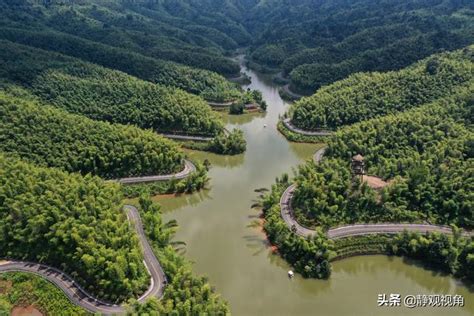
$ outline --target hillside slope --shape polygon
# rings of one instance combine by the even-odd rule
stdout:
[[[20,84],[44,101],[73,113],[81,114],[93,119],[108,121],[114,123],[133,124],[143,128],[151,128],[156,131],[192,134],[215,135],[221,131],[223,124],[202,99],[178,89],[155,84],[141,80],[123,73],[82,61],[63,55],[5,41],[1,41],[0,62],[1,60],[0,77],[4,83]]]
[[[174,143],[161,137],[150,131],[144,131],[132,126],[114,125],[108,123],[94,121],[78,115],[74,115],[53,107],[39,104],[26,98],[12,96],[0,91],[0,151],[11,153],[36,164],[48,167],[56,167],[71,172],[90,173],[106,178],[115,178],[128,176],[169,174],[179,171],[183,168],[182,161],[184,155]]]
[[[0,154],[0,196],[2,197],[0,205],[0,226],[1,236],[0,251],[4,256],[17,259],[46,263],[62,270],[74,277],[85,289],[101,298],[115,302],[141,294],[148,286],[149,276],[142,262],[142,255],[138,240],[121,209],[121,195],[119,185],[107,184],[97,177],[70,174],[54,169],[38,167]]]
[[[310,130],[315,130],[319,128],[336,128],[375,117],[406,110],[451,94],[459,87],[469,85],[474,79],[474,46],[450,53],[445,53],[434,55],[399,71],[380,73],[358,73],[321,89],[311,97],[304,98],[294,104],[292,108],[292,123],[303,129]]]

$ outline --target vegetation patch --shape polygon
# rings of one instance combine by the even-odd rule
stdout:
[[[217,136],[210,141],[206,142],[198,141],[181,141],[183,147],[188,149],[213,152],[217,154],[226,155],[237,155],[245,152],[246,148],[246,141],[241,130],[235,129],[228,133],[222,133]]]
[[[451,274],[469,283],[474,282],[474,276],[472,272],[474,267],[474,238],[462,237],[461,230],[453,225],[453,235],[449,235],[437,233],[429,233],[425,234],[405,232],[393,235],[383,234],[375,234],[330,240],[321,228],[316,228],[314,236],[305,238],[295,235],[281,217],[279,203],[281,195],[289,184],[288,178],[285,174],[281,179],[277,179],[276,184],[272,186],[272,191],[263,197],[263,209],[265,221],[264,228],[269,240],[277,252],[294,267],[295,271],[306,277],[325,279],[331,276],[331,261],[340,260],[352,256],[372,254],[382,254],[403,256],[419,260],[429,268],[443,271]]]
[[[132,124],[142,128],[148,128],[161,132],[172,132],[201,135],[214,135],[222,131],[223,125],[216,115],[202,98],[164,84],[157,84],[145,81],[121,72],[77,59],[9,42],[3,40],[0,55],[2,63],[2,68],[0,72],[2,79],[8,83],[20,85],[26,89],[44,103],[51,104],[72,113],[83,115],[95,120],[107,121],[113,123]]]
[[[292,91],[289,91],[288,87],[280,87],[278,90],[280,95],[282,99],[288,101],[293,102],[298,100],[301,99],[302,96],[291,92]]]
[[[48,264],[61,270],[73,277],[76,282],[95,297],[113,302],[121,302],[131,297],[139,297],[149,286],[149,276],[142,260],[142,254],[136,234],[127,220],[121,204],[123,197],[118,184],[108,183],[99,178],[88,175],[84,177],[77,174],[71,174],[51,168],[41,168],[7,156],[0,154],[0,228],[2,239],[0,245],[0,252],[5,258],[9,258]]]
[[[402,112],[452,94],[457,89],[470,86],[474,79],[474,46],[469,46],[461,50],[431,56],[408,67],[398,71],[382,73],[358,73],[319,90],[313,96],[302,99],[294,104],[291,110],[291,122],[296,126],[304,130],[333,129],[376,117]]]
[[[276,248],[279,254],[293,266],[296,272],[301,273],[302,277],[307,277],[324,279],[329,278],[331,272],[330,259],[334,257],[332,241],[328,240],[324,232],[320,230],[316,232],[314,237],[304,238],[294,234],[281,217],[279,203],[280,197],[284,190],[289,185],[287,176],[283,176],[282,179],[277,179],[277,183],[272,187],[272,191],[264,197],[263,204],[263,209],[265,221],[264,228],[269,240]]]
[[[282,121],[280,120],[277,124],[277,128],[280,133],[286,137],[289,141],[301,143],[323,143],[327,141],[327,139],[331,136],[323,136],[305,135],[298,133],[296,133],[288,129]]]
[[[23,30],[16,28],[3,28],[0,34],[2,39],[33,47],[74,57],[85,61],[121,71],[144,80],[155,83],[182,89],[188,92],[199,95],[210,101],[226,101],[233,100],[241,94],[238,86],[228,81],[223,77],[215,73],[149,57],[121,48],[113,47],[64,33],[44,29],[40,31]],[[49,56],[54,58],[54,54]]]
[[[266,65],[265,64],[256,62],[254,58],[250,58],[252,59],[246,61],[246,63],[247,67],[256,71],[260,73],[267,74],[275,74],[279,72],[280,70],[281,69],[277,68]]]
[[[454,228],[454,235],[452,236],[436,233],[430,233],[425,235],[405,232],[396,236],[390,244],[389,249],[391,253],[416,259],[424,263],[427,267],[455,275],[460,278],[471,284],[474,282],[473,272],[474,262],[474,238],[468,239],[462,238],[458,229]]]
[[[246,7],[245,25],[258,34],[252,44],[251,57],[254,64],[261,64],[260,69],[269,68],[282,70],[284,75],[290,77],[292,86],[307,93],[313,93],[318,89],[357,72],[382,71],[398,70],[435,53],[458,49],[472,43],[473,39],[474,21],[471,7],[466,3],[430,1],[408,6],[403,2],[378,3],[368,0],[345,2],[302,0],[297,3],[278,0],[264,3],[256,1]]]
[[[0,283],[9,285],[5,292],[0,292],[0,315],[13,315],[13,310],[17,307],[17,312],[19,313],[19,307],[30,312],[35,310],[43,315],[90,315],[90,313],[71,303],[65,294],[61,290],[51,283],[38,276],[25,273],[6,273],[0,274]],[[19,315],[30,315],[32,314],[16,314]],[[28,307],[33,307],[33,309],[28,309]]]
[[[473,239],[464,237],[457,227],[470,230],[474,227],[471,199],[468,192],[474,191],[472,179],[473,162],[472,139],[472,86],[460,87],[450,95],[408,111],[369,120],[339,129],[327,142],[328,146],[323,160],[319,163],[309,162],[300,166],[294,180],[297,185],[291,200],[296,219],[302,225],[315,228],[315,237],[303,238],[294,234],[281,217],[279,204],[282,192],[289,186],[288,176],[278,179],[271,192],[264,199],[265,229],[271,242],[286,260],[305,276],[323,278],[329,276],[330,266],[326,261],[362,254],[383,253],[404,256],[421,260],[429,267],[451,273],[469,282],[474,280],[471,271],[474,255]],[[374,235],[328,240],[325,231],[333,227],[357,223],[421,223],[452,225],[453,235],[435,233],[425,234],[404,232],[391,237],[384,235]],[[352,174],[350,163],[355,154],[363,154],[366,173],[376,175],[383,179],[394,179],[388,186],[375,190]],[[306,261],[323,264],[313,269]],[[305,246],[299,251],[301,243]]]
[[[95,121],[78,115],[74,115],[53,107],[39,104],[26,98],[12,96],[0,90],[0,150],[7,152],[39,165],[59,168],[69,172],[91,173],[108,179],[132,176],[170,174],[182,170],[184,155],[174,143],[150,131],[145,131],[132,126],[114,125],[109,123]]]
[[[335,261],[354,256],[376,254],[391,254],[389,247],[393,235],[374,234],[372,235],[367,235],[334,239],[334,245],[335,255],[331,259],[331,261]]]
[[[472,87],[458,90],[456,94],[410,111],[373,119],[340,129],[327,142],[328,146],[323,161],[316,165],[310,163],[300,166],[296,179],[297,186],[293,199],[293,206],[296,216],[302,225],[330,227],[342,224],[384,222],[425,222],[446,225],[453,224],[469,229],[474,227],[472,208],[468,192],[474,191],[471,179],[473,170],[472,147],[473,134],[470,128],[470,116],[465,113],[471,111],[472,97]],[[366,173],[393,180],[390,185],[376,191],[358,179],[354,179],[350,167],[351,158],[357,154],[362,154],[365,158]]]
[[[207,175],[206,167],[201,164],[195,163],[196,171],[184,179],[179,180],[175,179],[168,181],[161,181],[146,183],[127,185],[122,185],[122,191],[125,197],[130,198],[136,198],[145,195],[153,196],[163,194],[188,193],[192,193],[201,189],[204,188],[209,179]]]

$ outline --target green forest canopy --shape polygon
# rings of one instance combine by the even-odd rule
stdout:
[[[215,0],[109,1],[90,0],[71,5],[65,1],[61,6],[54,3],[42,5],[30,0],[6,1],[0,6],[3,18],[1,34],[4,38],[47,49],[58,51],[121,70],[146,80],[176,85],[188,91],[213,99],[230,98],[223,87],[228,85],[223,78],[207,72],[193,71],[195,80],[186,80],[186,75],[192,72],[182,64],[197,69],[205,69],[225,75],[235,75],[239,69],[237,63],[227,58],[228,52],[241,47],[250,47],[252,61],[273,68],[281,69],[291,80],[291,87],[299,92],[311,93],[320,87],[341,79],[355,72],[396,70],[407,66],[434,53],[461,48],[472,43],[474,39],[473,9],[467,2],[451,0],[405,1],[388,1],[358,0],[349,2],[342,0],[303,0],[290,2],[281,0],[237,0],[219,1]],[[151,72],[141,66],[144,62],[159,65],[163,70]],[[103,52],[107,58],[103,59],[93,54],[93,50]],[[122,59],[125,55],[130,64],[124,64]],[[45,41],[54,36],[55,41]]]
[[[472,198],[474,170],[474,134],[472,130],[472,112],[474,85],[460,90],[457,94],[406,112],[373,119],[340,129],[329,141],[326,158],[316,166],[309,164],[301,166],[296,180],[298,184],[294,197],[295,212],[300,222],[309,226],[319,225],[326,228],[341,224],[363,222],[404,222],[425,221],[438,224],[453,224],[470,229],[474,228],[474,202]],[[350,168],[351,156],[361,153],[365,158],[367,173],[392,182],[379,193],[364,184],[354,185]]]
[[[233,75],[239,72],[238,64],[224,56],[226,50],[234,49],[250,40],[250,36],[244,28],[236,23],[231,15],[217,14],[216,7],[221,6],[226,13],[231,13],[224,8],[227,4],[214,1],[141,1],[106,1],[90,0],[77,3],[72,6],[65,1],[63,5],[52,3],[45,6],[33,1],[5,1],[0,8],[3,15],[3,25],[32,30],[53,30],[112,46],[120,48],[154,58],[172,61],[198,68],[207,69],[225,75]]]
[[[7,41],[1,41],[0,62],[1,60],[0,77],[4,82],[22,85],[46,102],[65,109],[70,112],[84,115],[94,119],[124,124],[134,124],[143,128],[151,128],[157,131],[167,132],[171,131],[189,134],[195,134],[214,135],[222,131],[223,124],[202,99],[178,89],[155,84],[141,80],[123,73],[59,54],[12,43]]]
[[[384,235],[329,240],[324,232],[327,228],[345,224],[379,222],[426,222],[434,224],[452,225],[472,230],[474,226],[474,181],[474,134],[472,129],[474,85],[458,88],[454,94],[405,112],[372,119],[342,128],[329,140],[325,158],[318,164],[310,162],[299,167],[295,180],[297,185],[292,201],[298,222],[308,227],[315,227],[317,233],[307,238],[296,235],[281,217],[280,204],[281,193],[290,185],[288,175],[280,178],[263,200],[263,209],[265,217],[265,230],[270,240],[284,259],[288,261],[302,277],[328,278],[331,273],[330,261],[338,255],[340,250],[352,255],[374,251],[405,256],[421,260],[426,265],[452,274],[468,282],[473,283],[474,246],[472,238],[461,238],[459,229],[455,228],[453,237],[437,233],[426,234],[402,233],[390,238]],[[378,192],[352,177],[350,163],[352,156],[359,153],[364,155],[368,173],[389,181],[389,185]],[[347,243],[346,249],[339,249],[340,245]]]
[[[106,178],[114,178],[130,176],[168,174],[182,170],[183,154],[174,143],[161,137],[150,131],[145,131],[132,126],[116,125],[104,122],[94,121],[78,115],[70,114],[62,110],[49,106],[41,105],[25,97],[13,96],[0,91],[0,151],[9,152],[38,165],[58,168],[71,172],[90,173]]]
[[[49,264],[62,270],[69,274],[86,290],[98,297],[115,302],[142,294],[149,284],[149,276],[142,262],[142,255],[138,239],[121,208],[122,197],[119,185],[105,182],[101,179],[90,175],[83,177],[77,174],[71,174],[55,169],[38,167],[0,153],[0,229],[1,233],[0,252],[6,257]]]
[[[250,9],[251,18],[248,19],[258,31],[253,42],[253,61],[272,67],[281,69],[291,78],[291,88],[304,93],[313,93],[320,87],[341,79],[355,72],[396,70],[407,66],[418,60],[438,52],[457,49],[473,43],[474,39],[474,28],[473,7],[466,2],[453,0],[445,1],[434,0],[422,1],[384,1],[362,0],[353,1],[335,0],[302,0],[295,3],[281,0],[259,1],[255,0],[256,5]]]
[[[211,101],[225,101],[232,100],[240,96],[241,92],[237,86],[216,73],[147,57],[121,48],[112,47],[70,35],[51,31],[33,31],[9,28],[2,28],[0,32],[0,39],[8,40],[29,46],[70,56],[109,68],[119,70],[147,81],[173,87],[179,88],[191,93],[199,95]]]
[[[231,18],[217,17],[196,3],[190,11],[196,12],[187,16],[183,8],[175,8],[172,1],[151,2],[147,1],[106,1],[90,0],[78,3],[56,2],[39,3],[35,1],[6,1],[1,4],[0,38],[47,50],[58,52],[107,67],[119,70],[152,82],[180,88],[213,101],[228,101],[240,96],[240,89],[220,75],[236,76],[239,72],[240,68],[237,62],[225,56],[226,50],[236,48],[244,41],[250,37],[243,27],[231,22]],[[228,36],[225,32],[230,32],[236,36]],[[214,21],[210,21],[208,17],[213,17]],[[199,19],[195,17],[198,11]],[[181,16],[175,16],[178,11]]]
[[[220,75],[235,75],[238,65],[226,57],[229,50],[250,45],[253,61],[282,71],[291,78],[291,87],[302,92],[311,92],[355,72],[397,70],[434,53],[464,47],[473,41],[473,8],[462,1],[384,1],[302,0],[298,1],[268,0],[103,1],[91,0],[80,3],[57,5],[53,1],[7,0],[0,4],[1,84],[20,84],[41,99],[69,111],[105,121],[134,124],[155,130],[213,134],[223,126],[213,118],[201,99],[176,89],[181,89],[213,101],[235,100],[242,93]],[[473,156],[472,113],[472,47],[466,56],[451,61],[447,54],[400,72],[401,79],[392,74],[356,75],[346,81],[365,80],[379,90],[356,85],[363,93],[359,95],[337,95],[345,102],[326,105],[325,112],[312,111],[313,105],[296,107],[295,123],[303,128],[333,127],[371,119],[340,130],[330,141],[326,159],[320,166],[306,165],[300,168],[295,204],[299,220],[308,225],[328,226],[359,221],[428,221],[473,228]],[[0,154],[0,227],[3,232],[0,250],[10,256],[54,264],[70,273],[91,292],[114,301],[134,296],[145,289],[147,281],[136,238],[127,226],[119,206],[121,198],[118,187],[91,176],[70,175],[55,169],[46,169]],[[21,97],[2,94],[1,102],[5,133],[13,132],[5,149],[34,163],[109,176],[148,173],[151,169],[174,170],[180,165],[182,156],[173,146],[151,133],[134,128],[95,122]],[[168,246],[170,232],[156,229],[164,226],[160,219],[147,214],[147,233],[155,242],[155,248],[166,247],[160,255],[171,281],[163,302],[151,301],[137,308],[139,313],[152,311],[190,313],[228,313],[228,306],[219,300],[205,280],[192,277],[189,266]],[[281,254],[306,276],[328,277],[329,273],[330,243],[321,232],[308,241],[297,237],[282,223],[277,209],[273,208],[266,229],[270,239],[278,244]],[[361,153],[366,156],[369,172],[395,182],[378,194],[366,186],[352,186],[348,163],[351,154]],[[452,253],[451,240],[430,236],[429,242],[417,236],[403,236],[397,244],[400,253],[411,251],[411,256],[425,256],[433,253],[431,245],[443,244],[435,261],[443,263]],[[222,151],[242,151],[245,145],[239,131],[230,136],[231,144],[221,135],[210,145]],[[460,271],[472,279],[473,248],[472,241],[459,250]],[[135,153],[146,146],[169,150],[172,156],[165,158],[157,154],[136,163]],[[88,152],[87,159],[81,156],[70,166],[59,153],[66,149],[70,156]],[[95,145],[90,148],[75,141],[84,137]],[[353,97],[367,105],[363,109],[354,106]],[[103,136],[107,142],[96,141]]]
[[[171,240],[177,228],[177,221],[164,222],[161,215],[161,211],[159,205],[153,203],[150,199],[142,197],[139,200],[141,215],[143,219],[145,232],[149,240],[155,254],[158,257],[167,277],[168,282],[161,300],[151,299],[146,304],[132,304],[134,311],[139,315],[156,313],[156,311],[164,315],[169,315],[175,313],[179,315],[226,315],[230,314],[228,305],[215,291],[211,286],[205,277],[194,275],[192,271],[192,265],[182,256],[178,254]]]
[[[321,89],[312,96],[299,100],[292,108],[292,123],[300,128],[310,130],[316,130],[320,128],[336,128],[375,117],[406,110],[450,94],[459,87],[471,85],[474,79],[474,45],[454,52],[433,55],[402,70],[383,73],[362,73],[356,74]]]
[[[431,0],[423,2],[375,2],[371,0],[358,0],[354,2],[321,0],[301,0],[296,3],[279,0],[262,1],[256,0],[203,1],[189,0],[179,2],[167,0],[152,2],[146,0],[117,2],[92,0],[74,5],[39,5],[31,0],[4,3],[0,8],[4,14],[0,37],[45,49],[57,51],[120,70],[150,81],[179,87],[215,101],[234,98],[238,93],[222,78],[204,69],[227,75],[238,74],[238,64],[226,57],[228,51],[248,45],[254,62],[283,70],[286,75],[290,75],[292,88],[300,92],[311,93],[323,86],[344,78],[354,72],[398,70],[434,53],[461,48],[472,43],[474,39],[474,23],[472,8],[464,2]],[[144,64],[157,65],[146,68]],[[194,79],[188,80],[191,73]]]

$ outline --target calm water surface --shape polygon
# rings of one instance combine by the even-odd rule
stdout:
[[[246,154],[232,157],[225,157],[199,152],[189,152],[190,156],[200,159],[209,159],[213,166],[209,173],[211,178],[209,189],[195,194],[176,198],[158,198],[165,212],[165,219],[177,219],[180,226],[176,239],[187,243],[186,257],[195,262],[194,269],[197,273],[209,276],[210,281],[229,303],[233,315],[444,315],[474,315],[474,293],[450,277],[437,275],[412,263],[406,263],[403,259],[383,256],[364,256],[347,259],[333,263],[333,273],[330,280],[308,280],[297,276],[290,281],[287,277],[288,265],[276,255],[272,255],[262,232],[251,223],[257,221],[257,212],[250,207],[257,197],[255,189],[265,187],[269,188],[276,177],[286,172],[291,174],[293,168],[310,157],[320,145],[311,144],[291,144],[277,131],[276,126],[279,116],[287,110],[288,106],[278,95],[277,87],[268,79],[251,71],[243,69],[252,79],[251,88],[261,90],[269,106],[266,114],[227,117],[228,127],[243,129],[248,144]],[[467,303],[464,308],[420,308],[416,309],[377,307],[377,297],[378,293],[424,294],[462,294]]]

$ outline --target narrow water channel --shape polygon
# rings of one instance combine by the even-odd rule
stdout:
[[[233,315],[444,315],[474,315],[474,292],[468,289],[451,277],[442,276],[401,259],[382,256],[362,256],[335,262],[330,280],[308,280],[297,276],[290,281],[287,277],[288,265],[276,255],[272,255],[261,229],[248,226],[258,218],[256,212],[250,208],[257,195],[253,190],[264,187],[269,188],[276,177],[286,172],[291,174],[292,169],[311,156],[319,145],[291,144],[277,131],[276,126],[279,116],[287,110],[288,106],[279,96],[276,86],[266,77],[244,68],[245,72],[252,78],[251,88],[260,90],[268,104],[267,114],[258,116],[238,116],[228,118],[228,128],[240,127],[244,132],[247,143],[247,152],[243,155],[232,157],[223,157],[205,153],[191,152],[191,156],[201,159],[209,159],[212,165],[209,175],[211,179],[208,190],[188,196],[159,198],[167,220],[176,219],[180,226],[176,239],[187,243],[186,256],[195,263],[194,267],[195,273],[207,275],[210,281],[229,303]],[[462,294],[467,304],[464,308],[426,308],[408,309],[404,307],[377,307],[377,295],[382,293],[419,294]]]

